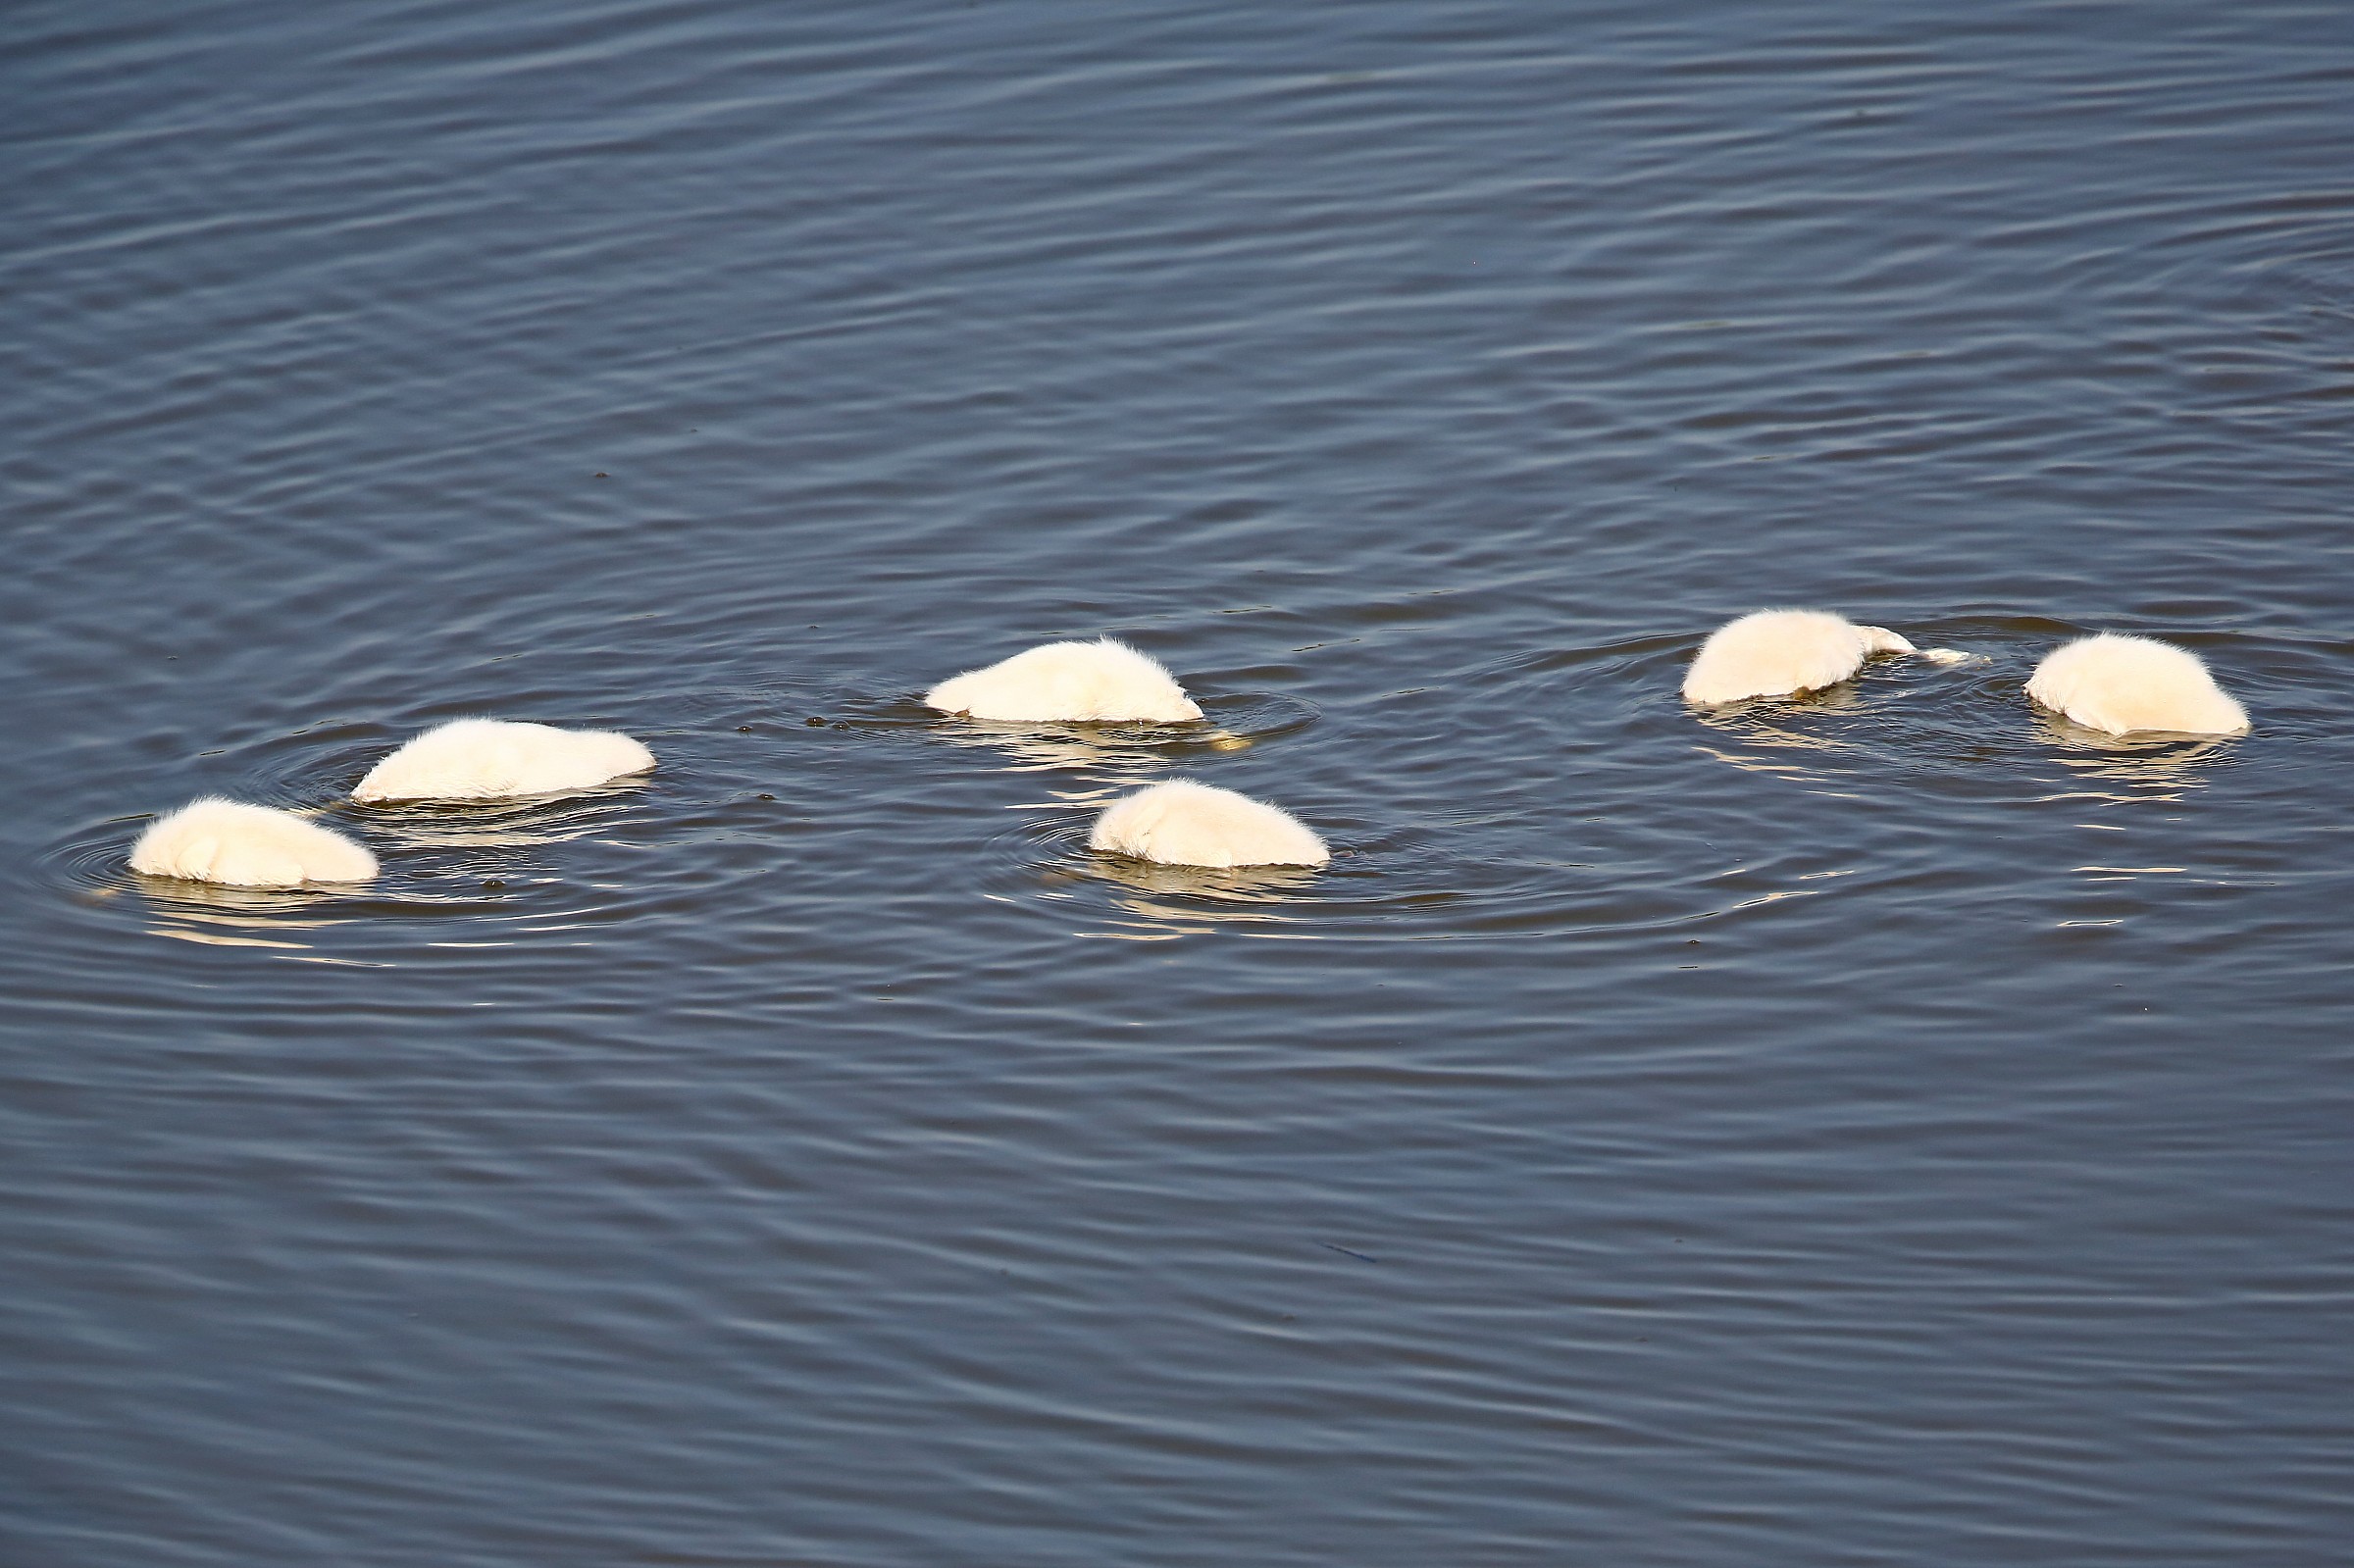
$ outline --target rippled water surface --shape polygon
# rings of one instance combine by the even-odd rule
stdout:
[[[55,1568],[597,1565],[2327,1564],[2354,1542],[2354,12],[2335,5],[1369,5],[124,4],[12,6],[0,54],[0,1561]],[[662,759],[641,785],[480,810],[356,808],[350,785],[401,737],[466,713],[629,729]],[[123,857],[150,816],[208,790],[324,812],[385,861],[364,893],[235,894],[129,877]],[[1115,633],[1167,661],[1209,711],[1200,727],[1025,727],[940,720],[916,700],[931,681],[1049,637]],[[2245,738],[2105,740],[2037,714],[2020,687],[2044,649],[2097,628],[2166,634],[2199,651],[2255,716]],[[1822,698],[1696,716],[1674,688],[1708,629],[1772,603],[1823,605],[1981,658],[1884,662]],[[1182,873],[1089,855],[1090,813],[1128,784],[1177,774],[1276,798],[1335,844],[1325,872]]]

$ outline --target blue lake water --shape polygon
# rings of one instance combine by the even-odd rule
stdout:
[[[2333,4],[1060,5],[30,3],[10,8],[0,57],[0,1561],[60,1568],[1005,1565],[2339,1565],[2354,1538],[2354,10]],[[427,725],[466,713],[630,730],[662,759],[641,787],[478,810],[363,810],[342,798],[376,757]],[[318,809],[385,861],[365,894],[242,894],[138,882],[122,861],[149,818],[208,791]],[[930,715],[930,683],[1048,638],[1107,632],[1161,657],[1209,710],[1201,730],[998,728]],[[2254,716],[2244,738],[2105,742],[2036,713],[2020,688],[2050,646],[2106,628],[2193,647]],[[1761,604],[1818,605],[1985,657],[1954,668],[1889,660],[1822,698],[1696,716],[1675,685],[1710,628]],[[1091,814],[1133,783],[1176,775],[1279,800],[1335,845],[1326,871],[1196,875],[1090,856]]]

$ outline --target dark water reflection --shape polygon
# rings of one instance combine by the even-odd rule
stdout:
[[[2354,12],[2309,5],[1193,7],[271,4],[17,6],[0,58],[0,488],[5,1037],[0,1037],[0,1559],[45,1564],[2335,1563],[2354,1535],[2347,688],[2354,481]],[[354,807],[347,790],[400,737],[467,712],[630,730],[662,759],[638,785],[483,810]],[[234,894],[137,880],[122,860],[147,816],[206,790],[323,812],[385,860],[365,893]],[[1194,727],[1010,727],[939,720],[914,694],[1036,639],[1106,632],[1164,658],[1207,709]],[[2102,628],[2194,646],[2256,717],[2247,737],[2107,739],[2035,713],[2020,688],[2043,649]],[[1883,662],[1817,700],[1687,713],[1678,672],[1716,622],[1773,603],[1825,605],[1973,659]],[[1173,775],[1276,798],[1334,845],[1322,872],[1169,872],[1085,851],[1101,801]]]

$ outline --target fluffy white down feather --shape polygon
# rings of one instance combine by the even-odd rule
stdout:
[[[378,864],[371,852],[355,840],[286,811],[205,796],[156,821],[139,836],[128,858],[131,869],[142,874],[254,888],[284,888],[316,884],[367,882],[377,876]]]
[[[354,789],[357,802],[450,799],[486,799],[576,791],[652,768],[656,761],[646,746],[628,735],[610,732],[569,731],[549,726],[477,718],[452,721],[420,734],[378,763]]]
[[[1887,629],[1856,625],[1826,611],[1767,610],[1745,615],[1726,624],[1709,637],[1688,670],[1681,692],[1687,702],[1704,705],[1818,690],[1850,678],[1874,654],[1918,654],[1940,664],[1958,662],[1968,655],[1947,649],[1920,650],[1905,637]]]
[[[1281,809],[1230,790],[1187,781],[1170,781],[1117,800],[1100,814],[1091,834],[1090,848],[1166,864],[1217,868],[1264,865],[1321,866],[1330,860],[1330,852],[1315,834]]]
[[[2225,734],[2242,733],[2250,727],[2244,707],[2220,688],[2200,659],[2189,651],[2156,639],[2102,632],[2064,645],[2043,658],[2025,687],[2030,698],[2083,726],[2115,734],[2142,732]]]
[[[937,684],[924,698],[929,707],[981,719],[1017,722],[1183,722],[1201,719],[1202,710],[1156,660],[1107,636],[1095,642],[1065,641],[1037,646],[989,667],[965,673]]]

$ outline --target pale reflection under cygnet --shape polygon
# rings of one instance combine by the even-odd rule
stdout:
[[[2052,759],[2070,771],[2071,782],[2080,786],[2045,798],[2142,802],[2177,800],[2183,791],[2207,786],[2207,769],[2239,737],[2139,733],[2118,736],[2084,727],[2039,708],[2033,715],[2034,739],[2057,750]]]
[[[369,807],[364,818],[374,835],[395,850],[506,849],[541,846],[580,838],[618,823],[639,790],[635,784],[618,784],[580,794],[479,802],[422,802]]]
[[[1694,712],[1690,717],[1714,728],[1740,728],[1751,725],[1773,730],[1773,719],[1815,712],[1833,712],[1857,707],[1863,700],[1860,680],[1852,678],[1827,686],[1801,693],[1762,696],[1721,704]]]
[[[1153,726],[1035,724],[958,718],[939,725],[938,732],[951,743],[962,747],[998,750],[1011,759],[1004,771],[1023,772],[1082,769],[1110,769],[1130,782],[1178,761],[1207,753],[1241,751],[1255,743],[1247,735],[1210,724]]]
[[[1774,721],[1789,716],[1788,699],[1762,699],[1726,709],[1695,715],[1705,729],[1772,753],[1811,752],[1852,757],[1861,755],[1864,749],[1859,743],[1836,735],[1802,731]],[[1825,776],[1805,767],[1806,759],[1790,755],[1755,754],[1702,741],[1697,747],[1704,755],[1745,771],[1767,774],[1794,783],[1821,783]],[[1832,712],[1855,707],[1859,699],[1852,685],[1842,685],[1802,699],[1810,711]]]
[[[351,891],[312,887],[285,889],[244,888],[184,880],[133,876],[126,880],[146,908],[148,935],[208,946],[267,949],[300,961],[357,967],[385,967],[366,961],[318,953],[308,936],[368,918],[357,912],[328,913],[354,901]],[[118,896],[126,887],[100,889],[95,897]]]
[[[155,924],[149,927],[150,934],[209,945],[264,947],[299,951],[311,946],[298,934],[342,924],[346,918],[319,913],[348,895],[322,888],[266,889],[237,887],[185,880],[141,877],[134,880]]]
[[[1288,694],[1225,693],[1203,696],[1203,719],[1171,724],[1019,722],[934,716],[927,725],[933,733],[959,747],[997,750],[1008,759],[1005,772],[1100,770],[1129,784],[1176,766],[1206,766],[1222,755],[1246,751],[1262,742],[1308,727],[1318,716],[1314,706]]]
[[[1109,769],[1133,778],[1167,764],[1167,749],[1152,744],[1152,732],[1140,733],[1134,728],[1052,726],[960,719],[943,724],[939,731],[950,743],[964,748],[998,750],[1008,759],[1004,772],[1026,772]]]
[[[1164,939],[1183,935],[1204,935],[1222,926],[1297,925],[1303,917],[1294,910],[1292,895],[1307,890],[1317,881],[1317,868],[1279,866],[1205,868],[1160,864],[1121,855],[1085,852],[1075,867],[1075,875],[1113,885],[1123,890],[1113,896],[1113,906],[1145,923],[1141,928],[1101,930],[1078,935],[1133,940]]]

